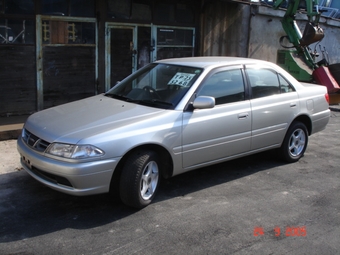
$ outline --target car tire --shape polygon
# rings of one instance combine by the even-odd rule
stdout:
[[[135,208],[140,209],[150,204],[155,196],[159,186],[160,182],[160,171],[159,167],[160,165],[158,155],[154,151],[146,150],[137,151],[130,155],[125,164],[122,171],[120,181],[120,197],[123,203],[127,205]]]
[[[296,121],[292,123],[287,132],[283,142],[279,150],[280,155],[282,159],[290,163],[296,162],[303,156],[308,144],[308,132],[306,126],[301,122]]]

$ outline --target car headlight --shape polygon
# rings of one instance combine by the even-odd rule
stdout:
[[[56,143],[52,143],[48,148],[46,152],[47,153],[52,155],[66,158],[77,159],[83,159],[92,157],[96,157],[104,155],[104,152],[98,148],[94,146],[90,145],[76,145],[68,144]]]

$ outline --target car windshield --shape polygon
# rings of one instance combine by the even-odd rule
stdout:
[[[185,66],[164,64],[153,63],[139,70],[116,85],[106,93],[106,96],[118,99],[159,108],[170,109],[174,109],[175,107],[202,72],[202,68],[189,67]]]

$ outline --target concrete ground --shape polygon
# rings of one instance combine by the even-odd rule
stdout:
[[[340,142],[340,112],[334,109],[330,122],[325,130],[310,137],[308,148],[304,156],[298,163],[286,164],[276,159],[273,153],[263,153],[190,172],[164,181],[154,202],[142,210],[137,211],[128,208],[106,195],[83,197],[74,197],[56,192],[38,183],[21,168],[15,140],[0,141],[0,254],[141,254],[310,254],[340,254],[340,158],[339,154]]]

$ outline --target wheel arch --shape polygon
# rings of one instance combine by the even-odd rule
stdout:
[[[161,173],[162,177],[166,179],[171,177],[173,174],[173,161],[171,156],[167,149],[159,145],[155,144],[144,144],[146,145],[141,145],[132,149],[126,153],[125,154],[119,162],[114,171],[111,181],[111,185],[110,189],[113,188],[112,185],[116,186],[119,182],[123,167],[129,156],[139,150],[150,150],[154,151],[159,155],[161,164],[162,164],[161,169],[162,169]]]
[[[311,135],[312,129],[312,122],[310,118],[306,115],[300,115],[296,117],[291,124],[296,121],[298,121],[302,123],[306,126],[308,133],[308,135]]]

